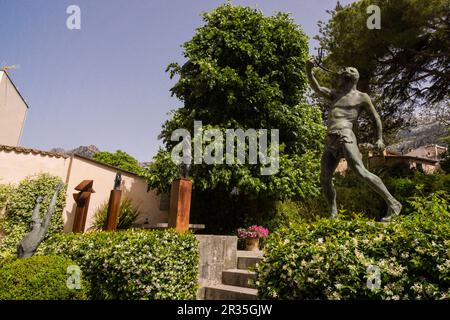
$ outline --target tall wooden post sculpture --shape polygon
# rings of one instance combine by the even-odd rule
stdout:
[[[113,191],[111,190],[108,207],[107,215],[107,219],[105,229],[107,231],[111,231],[116,230],[117,226],[118,213],[119,213],[122,191],[120,190],[122,178],[121,180],[121,174],[119,171],[116,175]]]
[[[172,182],[170,200],[169,216],[168,225],[169,228],[175,228],[179,232],[184,232],[189,230],[190,207],[191,205],[192,181],[187,178],[189,167],[186,165],[181,165],[181,177],[178,179]]]
[[[91,194],[95,192],[93,188],[93,180],[84,180],[74,189],[80,192],[78,193],[74,193],[73,196],[77,205],[76,210],[74,222],[72,232],[84,232]]]

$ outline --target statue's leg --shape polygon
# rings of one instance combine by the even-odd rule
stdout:
[[[321,163],[321,172],[320,179],[324,194],[330,210],[331,217],[335,218],[337,214],[336,193],[332,180],[333,174],[336,169],[340,159],[336,158],[331,151],[326,148],[322,156]]]
[[[388,221],[394,216],[399,214],[401,210],[402,206],[390,193],[380,178],[369,171],[365,168],[363,163],[356,143],[344,143],[344,154],[350,168],[355,171],[358,176],[363,180],[368,183],[371,188],[376,192],[384,199],[388,206],[388,215],[382,220]]]

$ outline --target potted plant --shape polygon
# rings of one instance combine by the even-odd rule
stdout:
[[[265,228],[261,226],[255,225],[254,225],[247,228],[240,228],[237,230],[238,236],[239,238],[244,239],[245,239],[246,243],[246,250],[251,251],[259,251],[260,248],[259,243],[259,239],[262,238],[267,237],[269,233],[268,229]]]

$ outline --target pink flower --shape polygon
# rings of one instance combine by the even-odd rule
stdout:
[[[262,238],[267,237],[269,234],[269,230],[261,226],[255,225],[253,225],[247,228],[238,228],[237,233],[239,238],[247,239]]]

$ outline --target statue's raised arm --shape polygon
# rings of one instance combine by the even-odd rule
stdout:
[[[43,197],[39,195],[36,199],[35,203],[35,207],[32,213],[32,220],[31,218],[32,223],[40,223],[39,215],[40,211],[40,206],[43,199]]]
[[[314,67],[316,64],[314,58],[310,58],[306,63],[306,70],[309,83],[312,89],[320,96],[328,100],[333,100],[333,93],[331,89],[321,86],[318,82],[314,75]]]
[[[18,244],[17,249],[18,258],[25,258],[33,256],[36,251],[39,244],[43,241],[48,230],[50,225],[51,218],[54,212],[58,196],[65,184],[61,182],[57,187],[49,204],[47,212],[43,221],[39,218],[40,205],[43,197],[39,196],[36,201],[36,205],[32,214],[32,218],[31,229],[23,238]]]
[[[56,202],[59,194],[65,184],[62,182],[58,184],[53,195],[50,203],[49,204],[48,209],[41,227],[40,232],[40,238],[41,242],[44,239],[47,232],[49,228],[51,218],[55,210]]]

